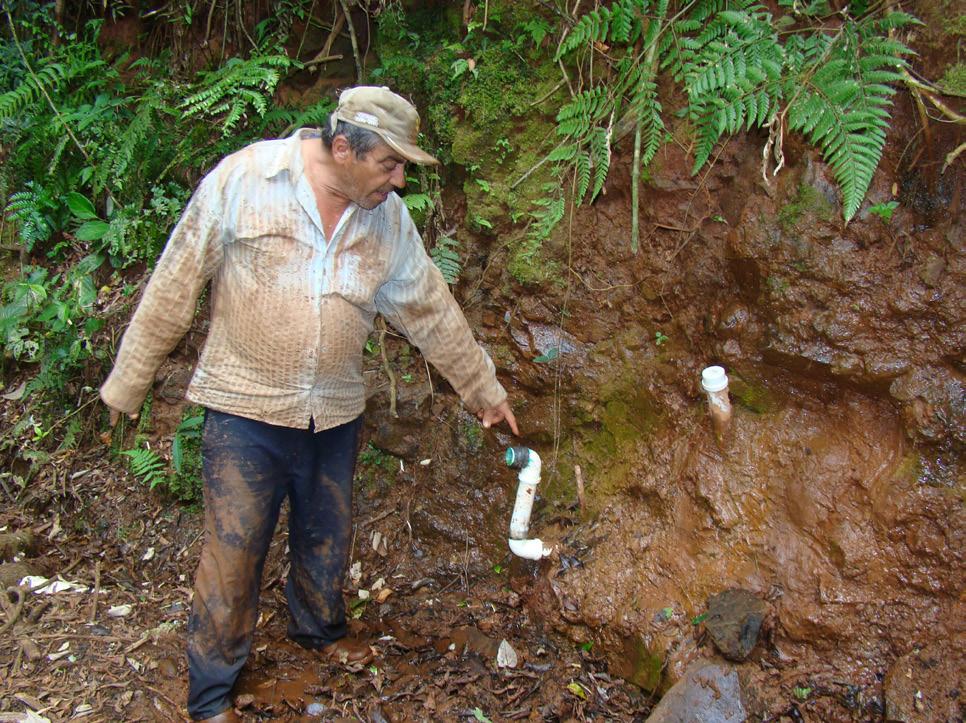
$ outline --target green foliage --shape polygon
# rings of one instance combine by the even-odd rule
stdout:
[[[196,90],[185,98],[180,105],[187,117],[220,118],[222,136],[226,136],[233,131],[250,106],[260,116],[264,116],[268,109],[268,102],[283,73],[294,65],[293,61],[283,55],[257,55],[247,59],[231,58],[222,66],[214,71],[202,73]]]
[[[462,270],[462,265],[459,254],[459,241],[454,238],[444,236],[437,239],[430,253],[431,258],[441,273],[446,283],[452,285],[457,283]]]
[[[203,407],[189,406],[185,410],[171,441],[171,458],[169,462],[152,449],[138,446],[118,453],[128,458],[129,468],[134,475],[151,489],[161,488],[185,504],[196,504],[201,501],[203,493],[201,447],[202,429],[205,417]]]
[[[694,174],[708,164],[721,137],[757,127],[768,127],[779,152],[782,130],[798,131],[821,150],[841,189],[846,222],[857,212],[881,156],[887,130],[893,85],[899,81],[910,50],[892,37],[894,31],[918,21],[905,13],[880,10],[863,14],[854,10],[831,25],[820,19],[825,3],[784,3],[801,22],[790,34],[779,31],[794,21],[787,16],[777,18],[756,0],[700,0],[690,3],[643,0],[618,0],[582,15],[561,43],[555,59],[569,59],[576,64],[604,63],[609,72],[595,72],[593,83],[581,89],[557,114],[557,132],[566,142],[547,159],[568,166],[576,177],[576,202],[582,202],[588,189],[593,201],[605,181],[610,157],[603,151],[620,137],[615,128],[637,127],[641,138],[640,166],[646,169],[664,139],[665,126],[655,80],[658,70],[666,70],[686,97],[682,110],[694,132]]]
[[[163,458],[151,449],[145,448],[133,448],[135,449],[122,450],[120,454],[126,456],[132,473],[152,490],[157,486],[165,482],[167,478],[167,466]]]
[[[891,220],[895,210],[899,205],[898,201],[890,201],[876,204],[869,207],[868,211],[870,214],[878,216],[884,222],[888,224]]]

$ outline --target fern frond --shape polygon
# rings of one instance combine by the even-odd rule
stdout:
[[[223,136],[228,135],[250,106],[262,117],[269,107],[266,98],[273,93],[281,77],[281,71],[294,65],[288,57],[279,55],[254,56],[248,59],[232,58],[219,69],[202,75],[200,89],[185,98],[180,105],[186,116],[215,117],[224,114],[221,123]]]
[[[591,177],[591,156],[585,151],[580,151],[575,158],[575,170],[576,184],[575,203],[579,204],[585,196],[590,185]]]
[[[612,9],[603,6],[582,16],[573,27],[565,40],[560,45],[554,58],[557,61],[571,51],[588,43],[606,41],[613,15]]]
[[[610,166],[611,159],[610,142],[611,133],[609,128],[596,128],[590,136],[590,149],[593,166],[593,187],[591,193],[591,202],[595,199],[600,192],[606,179]]]
[[[447,284],[452,285],[458,282],[462,269],[462,265],[458,251],[459,247],[459,240],[448,237],[439,237],[430,252],[430,256],[442,275]]]
[[[17,88],[0,95],[0,121],[13,117],[26,108],[42,101],[44,91],[51,95],[64,88],[74,79],[105,65],[101,60],[87,61],[76,60],[67,64],[61,63],[51,63],[36,70],[34,75],[27,76]]]
[[[557,131],[558,135],[581,138],[587,135],[595,123],[611,113],[614,105],[614,100],[610,96],[606,87],[600,86],[577,94],[572,101],[561,108],[556,118],[558,126]]]
[[[119,453],[129,458],[129,466],[133,474],[152,489],[167,479],[167,466],[164,460],[152,450],[144,448],[136,448],[128,450],[123,450]]]
[[[842,191],[844,219],[848,222],[857,211],[865,195],[881,157],[889,127],[889,109],[895,91],[887,83],[900,80],[898,69],[906,62],[903,56],[910,51],[900,43],[871,34],[882,25],[875,20],[845,26],[841,34],[825,45],[827,52],[792,78],[788,111],[788,127],[801,132],[820,149]]]

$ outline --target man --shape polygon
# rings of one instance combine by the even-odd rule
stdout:
[[[466,320],[429,257],[404,204],[393,190],[403,188],[405,162],[431,164],[437,161],[417,146],[418,113],[407,101],[385,88],[359,87],[346,90],[321,133],[304,128],[288,139],[259,142],[226,158],[201,182],[170,239],[121,344],[114,369],[100,391],[114,422],[121,412],[135,417],[161,363],[192,323],[197,300],[207,280],[212,280],[210,331],[186,397],[207,408],[203,448],[206,541],[200,558],[188,631],[189,684],[188,711],[194,720],[235,721],[229,694],[251,648],[262,569],[283,498],[290,499],[289,536],[291,567],[285,590],[291,616],[287,634],[299,644],[345,660],[361,660],[370,652],[368,646],[347,638],[342,583],[351,534],[351,490],[364,397],[361,355],[377,311],[402,331],[445,376],[486,427],[505,421],[516,435],[516,421],[488,356],[473,339]]]

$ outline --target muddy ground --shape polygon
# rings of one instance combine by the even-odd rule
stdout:
[[[663,148],[641,203],[641,253],[629,251],[629,148],[618,147],[603,197],[567,220],[548,248],[557,270],[541,287],[521,287],[502,267],[507,257],[498,236],[471,239],[464,284],[455,291],[508,388],[524,435],[481,429],[440,379],[396,338],[386,343],[400,417],[390,415],[389,380],[378,353],[366,358],[371,395],[355,497],[355,539],[345,590],[355,631],[374,648],[374,663],[354,669],[326,662],[286,641],[284,519],[269,552],[253,654],[236,689],[235,704],[246,720],[603,720],[640,721],[703,660],[719,666],[710,685],[719,699],[734,697],[747,719],[777,721],[954,721],[964,719],[966,633],[963,448],[966,443],[966,259],[962,215],[963,162],[941,172],[944,156],[964,140],[956,127],[934,125],[926,143],[912,99],[900,93],[892,136],[867,202],[900,202],[891,223],[865,212],[843,225],[835,187],[819,157],[792,137],[785,148],[788,169],[768,185],[760,176],[762,138],[751,135],[725,144],[711,173],[691,178],[686,150],[673,141]],[[185,719],[184,630],[201,539],[202,514],[142,485],[104,445],[54,457],[22,492],[7,488],[0,520],[5,598],[0,636],[1,720],[20,719],[28,709],[49,720],[172,721]],[[501,460],[507,444],[525,443],[544,457],[545,473],[530,530],[555,548],[541,563],[510,558],[505,540],[517,480]],[[158,379],[149,436],[167,452],[204,327],[202,320]],[[737,651],[715,634],[717,595],[736,588],[749,592],[760,615],[747,646]],[[735,417],[725,435],[714,434],[699,386],[701,368],[715,362],[728,368]],[[62,577],[84,589],[49,595],[8,591],[27,573]],[[17,399],[2,402],[3,425],[10,427],[25,409]],[[516,666],[500,667],[497,655],[504,640],[516,654]],[[922,46],[923,65],[936,62],[937,48]],[[452,218],[459,219],[460,201],[451,189]]]

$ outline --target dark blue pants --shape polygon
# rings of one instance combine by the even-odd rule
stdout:
[[[347,634],[342,586],[351,536],[352,484],[361,419],[321,432],[281,427],[211,410],[207,412],[202,444],[204,480],[205,540],[196,576],[192,609],[187,628],[189,673],[188,712],[196,721],[216,715],[231,706],[230,692],[251,649],[257,616],[257,604],[264,564],[283,499],[289,497],[289,541],[291,568],[285,589],[290,615],[288,636],[307,648],[319,648]]]

